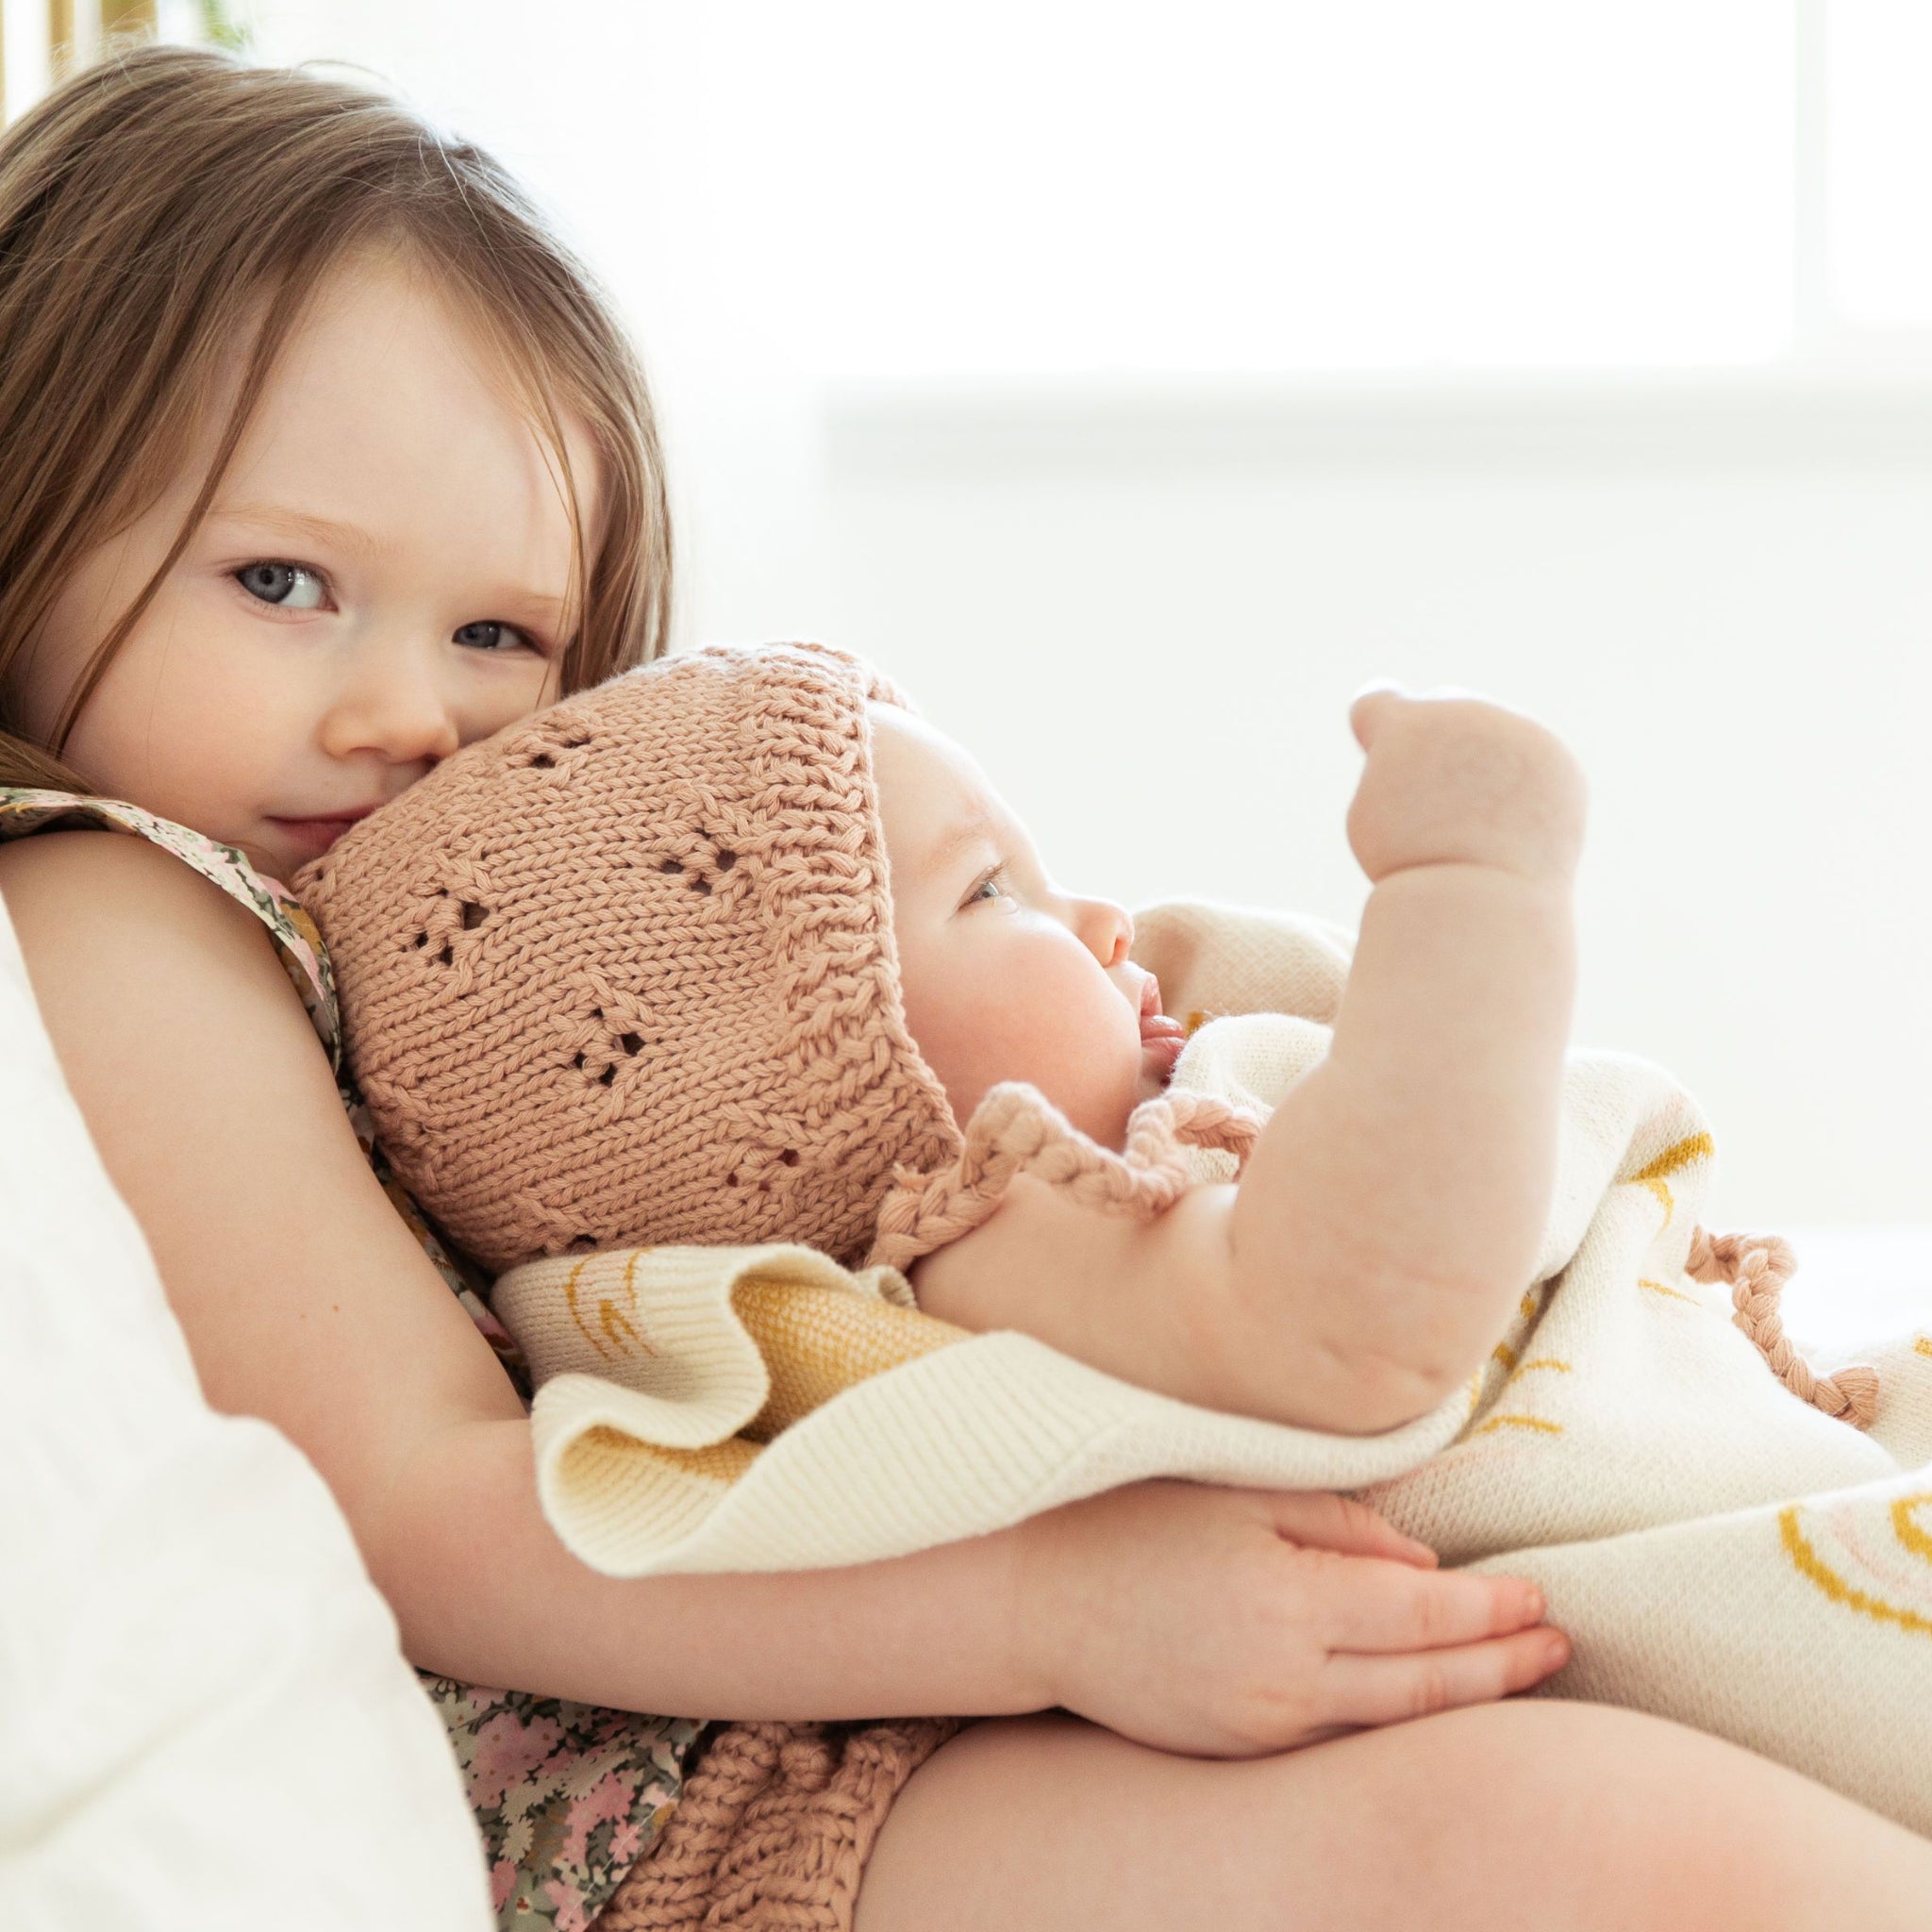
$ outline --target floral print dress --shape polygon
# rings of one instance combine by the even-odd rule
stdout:
[[[652,1840],[681,1791],[685,1761],[702,1726],[695,1721],[641,1715],[520,1692],[473,1687],[425,1673],[420,1679],[445,1724],[487,1850],[499,1932],[584,1932]],[[346,1064],[332,974],[318,929],[281,884],[256,872],[238,851],[127,804],[53,791],[0,787],[0,841],[48,830],[88,827],[138,835],[169,851],[260,919],[328,1057],[352,1127],[389,1197],[527,1399],[527,1377],[514,1342],[488,1308],[484,1285],[444,1244],[386,1166]]]

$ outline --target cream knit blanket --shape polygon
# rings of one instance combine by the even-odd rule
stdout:
[[[1575,1054],[1566,1074],[1558,1188],[1534,1280],[1486,1366],[1440,1411],[1380,1437],[1337,1437],[1205,1411],[1121,1383],[1015,1333],[971,1336],[916,1313],[903,1279],[882,1269],[858,1277],[803,1248],[644,1250],[538,1262],[502,1277],[494,1300],[541,1377],[533,1417],[541,1502],[567,1546],[610,1574],[819,1567],[871,1560],[995,1529],[1068,1501],[1150,1475],[1356,1491],[1453,1563],[1534,1577],[1575,1651],[1549,1690],[1666,1714],[1764,1752],[1932,1835],[1932,1324],[1868,1355],[1880,1377],[1865,1433],[1792,1392],[1733,1318],[1732,1294],[1686,1272],[1712,1164],[1710,1136],[1690,1099],[1657,1068],[1624,1056]],[[1158,973],[1174,1012],[1237,1014],[1200,1027],[1175,1073],[1176,1087],[1269,1105],[1323,1053],[1347,966],[1345,938],[1304,922],[1181,906],[1145,915],[1137,953]]]

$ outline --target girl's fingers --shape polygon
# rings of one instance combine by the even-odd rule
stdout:
[[[1277,1533],[1299,1545],[1341,1554],[1382,1557],[1419,1567],[1434,1569],[1438,1557],[1428,1546],[1397,1531],[1368,1506],[1344,1496],[1316,1491],[1266,1492]]]
[[[1509,1695],[1536,1684],[1569,1660],[1569,1645],[1559,1631],[1540,1627],[1457,1647],[1403,1655],[1339,1654],[1328,1658],[1318,1691],[1318,1709],[1323,1723],[1344,1726],[1379,1725]]]
[[[1432,1573],[1395,1563],[1350,1562],[1330,1565],[1317,1582],[1319,1624],[1327,1648],[1333,1652],[1391,1653],[1431,1651],[1506,1635],[1540,1622],[1545,1609],[1540,1591],[1520,1578],[1481,1576],[1461,1573]]]

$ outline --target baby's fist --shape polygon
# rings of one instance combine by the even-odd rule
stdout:
[[[1368,758],[1348,818],[1349,841],[1371,882],[1419,865],[1464,863],[1497,867],[1535,878],[1570,879],[1580,853],[1585,812],[1585,784],[1575,760],[1556,735],[1527,717],[1458,691],[1414,697],[1391,686],[1364,691],[1352,706],[1349,722]]]

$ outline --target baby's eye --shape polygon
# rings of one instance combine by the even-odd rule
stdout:
[[[252,596],[267,604],[289,609],[317,609],[326,602],[326,585],[319,573],[302,565],[259,560],[232,573],[237,582]]]
[[[1003,862],[980,876],[969,890],[961,903],[966,906],[1009,899],[1011,894],[1007,865]]]
[[[516,627],[500,621],[489,620],[471,623],[458,628],[453,635],[453,641],[459,645],[487,652],[510,648],[520,644],[531,646],[533,641]]]

